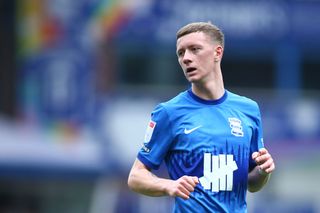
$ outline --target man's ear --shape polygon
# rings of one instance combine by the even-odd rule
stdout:
[[[220,61],[222,59],[223,53],[223,47],[219,45],[215,47],[214,56],[214,60],[216,61]]]

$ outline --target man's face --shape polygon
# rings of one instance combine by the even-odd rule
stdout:
[[[193,83],[200,82],[204,82],[214,75],[213,71],[216,57],[216,49],[221,47],[213,42],[207,35],[202,32],[194,32],[196,33],[191,33],[181,37],[177,41],[176,47],[177,49],[177,54],[179,63],[182,68],[187,80]]]

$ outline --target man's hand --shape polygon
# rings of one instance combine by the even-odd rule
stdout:
[[[198,177],[194,176],[183,176],[176,180],[170,180],[168,183],[166,188],[168,195],[172,196],[176,196],[180,197],[184,199],[189,199],[190,193],[194,191],[195,186],[199,183]]]
[[[275,165],[272,157],[266,148],[262,148],[258,151],[260,152],[254,152],[252,155],[252,159],[256,162],[259,167],[259,173],[263,175],[271,174],[275,169]]]

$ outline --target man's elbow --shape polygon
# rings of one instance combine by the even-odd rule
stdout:
[[[135,191],[135,185],[134,181],[135,183],[134,179],[133,174],[130,173],[128,177],[127,183],[129,188],[134,191]]]
[[[127,183],[130,190],[135,191],[133,192],[138,192],[141,190],[139,189],[140,185],[138,175],[137,173],[136,175],[134,171],[131,171],[128,177]]]

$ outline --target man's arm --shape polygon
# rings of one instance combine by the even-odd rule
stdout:
[[[257,164],[257,165],[248,175],[248,190],[251,192],[256,192],[260,190],[268,181],[271,175],[275,168],[275,165],[272,157],[268,151],[264,148],[263,148],[258,151],[260,152],[255,152],[252,154],[252,158]]]
[[[140,161],[136,159],[131,169],[128,179],[128,184],[129,188],[136,192],[146,195],[151,196],[162,196],[167,195],[172,196],[176,196],[180,197],[184,199],[188,199],[191,192],[193,192],[195,187],[199,182],[197,177],[189,176],[183,176],[176,180],[172,180],[168,179],[160,178],[155,175]]]

